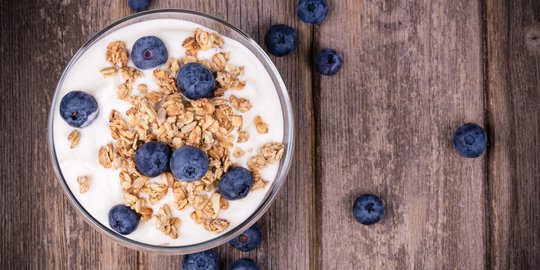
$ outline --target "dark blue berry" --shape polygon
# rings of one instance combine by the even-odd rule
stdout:
[[[242,167],[231,167],[221,178],[219,184],[219,189],[221,194],[225,199],[230,200],[235,200],[245,198],[248,194],[253,184],[253,178],[250,172],[246,169]]]
[[[80,91],[71,91],[62,98],[60,105],[60,114],[62,118],[67,122],[67,124],[73,127],[80,128],[85,127],[92,123],[96,118],[99,112],[98,104],[94,97],[84,92]]]
[[[181,68],[177,75],[177,85],[182,94],[186,97],[193,100],[212,97],[216,86],[215,76],[208,68],[201,64],[192,62],[185,65]]]
[[[332,75],[338,72],[342,66],[343,60],[340,54],[336,50],[332,49],[324,49],[317,53],[314,61],[316,69],[321,73],[325,75]]]
[[[247,252],[252,250],[259,246],[262,241],[262,233],[259,226],[256,222],[255,224],[238,236],[232,239],[229,243],[240,251]]]
[[[478,157],[485,151],[487,144],[487,136],[484,130],[479,125],[472,123],[467,123],[456,130],[453,137],[453,143],[456,150],[461,156],[469,158],[474,158]]]
[[[383,203],[377,196],[370,194],[364,194],[357,198],[353,206],[353,214],[356,220],[361,223],[365,225],[371,225],[376,223],[381,220],[384,214],[384,208]]]
[[[168,52],[162,40],[154,36],[146,36],[138,39],[134,44],[131,53],[131,58],[133,62],[138,68],[143,69],[150,69],[161,65],[165,63],[168,59]]]
[[[128,4],[130,8],[137,12],[143,11],[147,9],[150,4],[151,0],[128,0]]]
[[[201,252],[190,254],[184,255],[182,263],[182,270],[215,270],[219,269],[219,259],[216,253],[212,250],[207,250]]]
[[[297,35],[294,29],[286,25],[282,24],[276,24],[271,27],[268,31],[265,36],[265,44],[270,53],[274,55],[279,57],[291,54],[297,46]]]
[[[171,155],[171,151],[168,146],[160,142],[155,141],[151,141],[144,144],[138,149],[135,155],[134,160],[136,166],[139,172],[144,175],[148,177],[155,177],[159,175],[168,170],[169,166],[169,160]]]
[[[175,177],[181,180],[188,182],[192,182],[197,180],[201,178],[206,174],[208,170],[209,164],[208,158],[204,151],[198,148],[193,146],[189,146],[185,145],[175,150],[172,155],[170,161],[170,167],[172,172]]]
[[[234,262],[231,266],[230,270],[259,270],[259,265],[258,267],[257,263],[252,260],[247,258],[242,258],[244,259],[239,259]]]
[[[328,11],[328,3],[324,0],[300,0],[297,7],[297,14],[301,20],[307,23],[312,24],[320,24],[324,20],[327,15]]]
[[[110,227],[117,232],[121,234],[126,235],[132,233],[137,227],[139,223],[140,217],[135,211],[128,207],[124,205],[116,205],[109,211],[108,218]]]

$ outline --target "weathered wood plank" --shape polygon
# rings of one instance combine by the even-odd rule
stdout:
[[[318,133],[318,200],[319,252],[317,257],[320,269],[437,269],[443,268],[482,269],[486,261],[485,244],[486,240],[484,208],[485,155],[478,159],[463,159],[455,152],[451,143],[454,130],[465,122],[483,123],[484,100],[482,82],[482,51],[480,5],[478,1],[349,1],[332,1],[331,11],[327,19],[317,30],[316,38],[321,44],[316,48],[333,47],[343,53],[345,65],[337,75],[330,77],[321,76],[316,103]],[[385,217],[380,223],[370,227],[363,226],[354,220],[351,209],[355,198],[364,193],[373,193],[380,196],[385,203]]]
[[[15,2],[10,0],[1,11],[1,53],[5,54],[1,84],[6,93],[0,97],[2,108],[1,125],[8,128],[1,129],[2,178],[13,180],[0,182],[1,194],[9,194],[9,200],[0,200],[1,212],[5,218],[0,219],[2,237],[0,262],[6,267],[30,269],[56,268],[65,269],[181,269],[181,256],[164,256],[139,252],[121,246],[101,235],[84,222],[69,204],[56,182],[48,157],[45,132],[47,115],[57,81],[69,60],[82,44],[100,29],[121,18],[132,13],[124,0],[106,1],[60,1],[50,0],[37,3],[31,0]],[[268,213],[260,223],[266,237],[261,247],[251,253],[241,253],[227,244],[216,249],[222,260],[222,268],[228,268],[233,261],[241,257],[250,257],[269,269],[307,269],[310,265],[313,229],[311,222],[314,217],[312,203],[314,186],[313,161],[313,123],[309,66],[304,60],[308,55],[311,41],[310,28],[304,24],[297,24],[294,9],[295,1],[261,1],[247,0],[230,3],[222,1],[169,1],[153,1],[151,8],[184,8],[204,12],[229,21],[242,29],[261,43],[265,32],[271,23],[282,22],[290,24],[297,29],[304,38],[299,51],[292,56],[275,60],[290,91],[298,121],[297,144],[295,151],[298,160],[291,170],[287,184]]]
[[[486,3],[487,87],[489,134],[491,141],[488,167],[490,188],[488,193],[490,206],[489,224],[491,232],[490,237],[491,269],[536,269],[540,268],[540,214],[540,86],[540,28],[538,24],[540,19],[540,1],[512,1],[488,0]]]

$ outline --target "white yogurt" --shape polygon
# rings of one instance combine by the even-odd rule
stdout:
[[[99,70],[112,65],[105,60],[106,47],[111,41],[122,40],[130,51],[137,38],[152,35],[159,37],[166,46],[170,57],[181,59],[185,54],[185,49],[181,45],[186,38],[193,35],[192,31],[197,27],[213,31],[192,22],[170,19],[160,19],[137,23],[118,30],[106,36],[87,50],[73,66],[65,79],[59,94],[60,99],[69,92],[75,90],[84,91],[94,96],[99,106],[99,114],[95,121],[87,127],[80,129],[81,137],[77,147],[73,149],[69,149],[68,135],[73,129],[59,116],[59,101],[54,109],[53,134],[56,154],[59,165],[67,184],[80,204],[99,222],[108,227],[108,212],[113,206],[124,203],[119,182],[119,170],[104,169],[98,162],[98,152],[100,147],[114,141],[109,131],[108,117],[113,108],[125,115],[126,110],[130,108],[129,103],[116,98],[117,88],[123,81],[120,75],[104,78]],[[224,37],[225,43],[221,50],[213,49],[199,53],[199,59],[209,59],[219,51],[231,52],[229,64],[245,66],[245,74],[239,78],[248,82],[243,90],[228,90],[224,96],[228,98],[231,94],[248,99],[254,107],[243,115],[243,127],[249,134],[249,141],[235,145],[234,148],[241,147],[247,154],[240,158],[231,157],[232,162],[245,167],[248,159],[258,153],[258,149],[264,144],[270,142],[282,142],[284,130],[282,113],[279,98],[270,77],[263,66],[252,52],[237,41]],[[179,211],[171,207],[173,215],[181,219],[178,239],[172,239],[155,228],[155,219],[140,223],[137,229],[126,237],[148,244],[178,246],[193,244],[216,238],[216,234],[204,230],[203,226],[196,224],[189,216],[194,209]],[[220,217],[230,221],[229,230],[237,226],[253,213],[265,197],[270,185],[266,189],[250,192],[246,198],[230,202],[230,207],[220,212]],[[142,71],[145,75],[133,84],[133,94],[139,94],[135,89],[138,84],[146,83],[150,92],[159,90],[151,69]],[[262,135],[257,133],[253,120],[258,114],[269,126],[269,133]],[[274,164],[261,171],[263,179],[273,182],[279,166]],[[78,176],[88,176],[90,189],[82,195],[76,180]],[[147,204],[156,212],[165,203],[172,205],[172,193],[170,189],[167,196],[154,205]],[[150,181],[161,181],[159,177]],[[134,66],[130,60],[129,66]],[[247,152],[252,147],[253,152]]]

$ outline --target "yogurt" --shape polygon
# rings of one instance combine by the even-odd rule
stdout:
[[[99,70],[112,65],[105,60],[106,47],[110,42],[122,40],[130,51],[137,38],[150,35],[156,36],[164,42],[169,53],[169,57],[180,59],[187,54],[181,43],[188,37],[193,35],[193,30],[198,27],[210,32],[214,31],[192,22],[172,19],[158,19],[132,24],[109,34],[93,45],[76,61],[66,75],[59,94],[59,98],[74,90],[84,91],[94,96],[99,106],[99,114],[94,122],[86,127],[79,129],[81,136],[77,147],[71,149],[67,138],[72,129],[59,115],[59,102],[55,103],[53,121],[53,137],[56,157],[65,180],[75,197],[85,210],[103,225],[109,227],[108,212],[113,206],[124,203],[119,178],[119,170],[106,169],[98,163],[98,154],[100,147],[114,141],[110,134],[108,117],[113,109],[119,111],[125,118],[125,112],[132,106],[127,102],[116,98],[117,88],[124,81],[119,74],[105,79]],[[261,146],[270,142],[282,142],[284,130],[283,114],[277,92],[269,75],[262,64],[250,50],[238,42],[223,36],[225,42],[221,49],[213,49],[198,52],[198,59],[211,59],[214,54],[220,52],[231,52],[228,64],[246,67],[244,73],[239,79],[247,81],[244,90],[226,90],[224,97],[228,99],[231,94],[249,100],[253,107],[243,115],[243,129],[249,133],[249,141],[234,145],[231,151],[238,146],[247,153],[240,158],[230,157],[232,162],[246,168],[248,159],[257,154]],[[181,246],[194,244],[209,240],[219,235],[205,230],[201,224],[196,224],[190,215],[193,211],[193,207],[180,211],[172,208],[172,190],[169,189],[167,195],[154,205],[147,203],[156,213],[163,204],[170,204],[173,216],[181,219],[177,240],[156,229],[155,219],[139,223],[138,229],[125,237],[144,243],[157,245]],[[226,219],[231,223],[225,232],[237,226],[251,215],[258,207],[266,195],[278,171],[277,162],[260,171],[263,179],[270,181],[270,185],[261,190],[251,191],[246,198],[229,202],[229,209],[221,211],[219,217]],[[141,70],[144,76],[136,80],[133,85],[146,84],[149,91],[158,91],[157,81],[152,74],[153,69]],[[254,122],[255,116],[260,116],[269,125],[269,132],[265,134],[257,134]],[[76,180],[78,176],[87,176],[89,180],[89,191],[79,194],[79,187]],[[131,95],[139,95],[135,86]],[[162,182],[160,176],[150,181]],[[131,60],[128,65],[134,67]],[[167,69],[164,65],[160,68]]]

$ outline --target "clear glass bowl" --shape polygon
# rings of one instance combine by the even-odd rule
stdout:
[[[144,251],[157,252],[161,254],[187,254],[213,248],[227,242],[244,231],[257,221],[267,210],[275,198],[278,191],[284,184],[287,173],[291,164],[294,142],[294,121],[291,103],[286,88],[278,71],[268,56],[254,40],[235,27],[222,20],[206,14],[187,10],[168,9],[149,11],[135,14],[122,19],[105,28],[90,39],[74,56],[64,71],[57,86],[49,114],[48,133],[48,142],[50,155],[55,172],[60,185],[74,207],[90,225],[116,242],[128,247]],[[115,232],[99,222],[83,208],[68,186],[60,169],[56,155],[53,136],[54,109],[58,101],[58,96],[66,75],[74,64],[88,49],[105,36],[119,29],[135,23],[154,19],[178,19],[194,22],[214,30],[222,35],[238,41],[250,50],[264,66],[270,76],[275,87],[280,101],[283,114],[284,132],[283,143],[286,149],[280,162],[277,175],[260,205],[246,220],[236,227],[210,240],[191,245],[181,246],[160,246],[143,243],[128,238]]]

